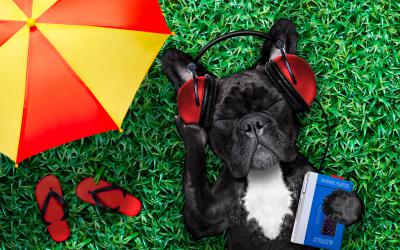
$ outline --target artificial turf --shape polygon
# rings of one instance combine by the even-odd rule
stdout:
[[[164,48],[178,48],[193,55],[210,40],[225,32],[246,29],[267,31],[274,21],[282,17],[291,19],[297,27],[299,34],[298,53],[310,63],[317,74],[318,98],[326,108],[332,128],[331,146],[325,166],[319,167],[318,160],[322,153],[325,140],[325,126],[319,109],[315,105],[309,115],[300,116],[303,127],[297,144],[300,149],[323,173],[340,175],[355,182],[357,192],[365,203],[365,214],[362,222],[345,229],[343,249],[400,249],[400,243],[400,81],[399,77],[400,63],[400,2],[395,0],[390,1],[342,0],[321,1],[317,0],[277,1],[164,0],[160,2],[170,28],[178,34],[170,38]],[[174,117],[177,113],[174,89],[162,72],[159,57],[154,63],[136,96],[123,125],[125,133],[111,132],[76,141],[41,154],[24,161],[18,170],[5,156],[0,156],[0,249],[223,249],[225,237],[221,236],[194,241],[184,229],[182,215],[183,198],[182,181],[184,149],[174,123]],[[69,222],[72,234],[69,240],[60,244],[51,241],[40,218],[34,196],[34,186],[40,178],[48,174],[56,174],[60,179],[70,210]],[[118,214],[108,213],[82,202],[75,196],[74,189],[80,180],[89,176],[103,178],[120,185],[142,200],[144,209],[138,217],[129,218]],[[249,38],[238,38],[222,44],[204,57],[203,61],[216,75],[223,76],[239,71],[253,64],[257,58],[261,40]],[[209,153],[209,165],[210,179],[214,180],[220,168],[218,160]]]

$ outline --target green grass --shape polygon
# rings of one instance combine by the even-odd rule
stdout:
[[[318,96],[328,112],[332,128],[332,143],[326,166],[320,171],[340,175],[355,182],[358,193],[365,203],[366,213],[362,222],[346,229],[344,240],[344,249],[400,249],[400,235],[400,81],[399,77],[400,63],[400,1],[355,0],[349,1],[304,1],[249,1],[241,0],[225,1],[163,0],[161,4],[170,28],[178,34],[167,42],[166,47],[179,48],[193,55],[208,41],[225,32],[244,29],[262,30],[267,31],[274,21],[281,17],[288,17],[296,24],[299,34],[298,53],[308,60],[317,74],[318,82]],[[123,125],[125,133],[112,132],[80,140],[41,154],[23,162],[19,169],[15,169],[13,163],[4,157],[0,156],[0,249],[51,249],[150,249],[222,249],[225,241],[223,235],[194,242],[184,229],[181,211],[183,204],[182,186],[183,160],[183,146],[174,125],[174,117],[177,113],[173,88],[161,71],[159,56],[141,87]],[[48,174],[56,174],[60,180],[70,207],[71,239],[59,245],[51,241],[39,216],[34,196],[34,186],[40,178]],[[74,188],[81,179],[88,176],[106,179],[125,188],[143,201],[143,210],[140,216],[132,218],[108,213],[83,203],[74,195]],[[258,55],[258,49],[261,43],[258,39],[240,38],[222,44],[204,57],[203,61],[218,75],[223,76],[243,69],[253,64]],[[303,127],[298,143],[300,149],[312,162],[317,163],[323,151],[325,132],[320,110],[315,106],[310,114],[301,117]],[[210,178],[213,180],[220,169],[217,158],[209,157]]]

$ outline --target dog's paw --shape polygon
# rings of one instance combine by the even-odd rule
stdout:
[[[363,212],[363,204],[361,200],[357,196],[354,192],[349,192],[342,190],[335,190],[332,194],[325,198],[324,204],[323,206],[324,212],[326,216],[337,222],[347,225],[353,224],[354,223],[361,219]]]
[[[197,125],[190,124],[188,125],[183,123],[179,116],[176,116],[175,119],[178,130],[184,141],[185,146],[186,148],[190,148],[192,146],[196,146],[205,147],[205,146],[207,142],[207,135],[204,129]]]

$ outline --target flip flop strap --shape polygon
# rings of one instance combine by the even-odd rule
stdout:
[[[56,201],[57,201],[62,205],[64,213],[63,217],[60,219],[63,221],[67,219],[69,212],[68,207],[66,203],[62,197],[56,192],[55,192],[52,190],[50,190],[46,197],[42,207],[40,211],[42,219],[46,226],[51,225],[51,223],[45,220],[45,216],[47,211],[50,200],[52,198],[56,199]]]
[[[100,193],[105,192],[118,190],[122,191],[123,195],[123,197],[125,197],[127,193],[127,191],[117,186],[113,185],[111,186],[109,186],[97,189],[89,192],[92,196],[92,197],[96,204],[96,206],[98,206],[104,209],[110,209],[114,211],[119,211],[120,207],[121,206],[114,207],[116,208],[111,208],[107,207],[105,203],[101,199],[98,195]]]

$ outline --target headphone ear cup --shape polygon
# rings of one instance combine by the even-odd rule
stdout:
[[[184,83],[180,88],[177,95],[178,112],[182,120],[185,124],[199,124],[200,126],[203,107],[203,103],[205,92],[205,78],[205,76],[197,77],[198,94],[200,105],[196,105],[195,95],[194,88],[194,83],[193,78]]]
[[[296,113],[300,113],[309,112],[310,108],[304,101],[294,88],[293,88],[288,80],[277,67],[274,62],[267,62],[265,66],[265,70],[268,76],[272,82],[278,89],[282,94],[286,100]]]
[[[201,126],[206,129],[210,128],[211,124],[212,124],[212,120],[214,108],[217,94],[217,90],[215,78],[211,76],[207,75],[205,77],[205,89],[203,102],[200,123]]]
[[[298,113],[308,112],[316,96],[316,82],[315,75],[310,66],[305,60],[295,55],[289,54],[285,54],[290,65],[297,83],[292,82],[291,76],[285,64],[285,62],[282,56],[276,58],[271,61],[266,63],[265,70],[268,76],[271,80],[281,92],[292,107]]]

